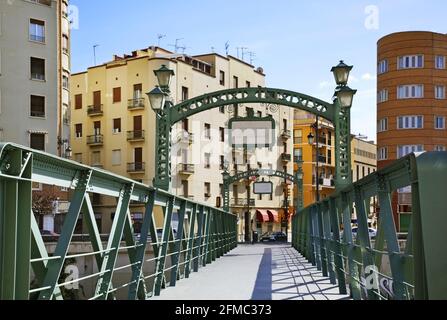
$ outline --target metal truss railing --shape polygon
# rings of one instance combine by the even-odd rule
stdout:
[[[161,290],[167,286],[174,286],[179,279],[188,278],[191,272],[196,272],[237,246],[236,216],[220,210],[152,188],[120,176],[13,144],[0,144],[0,299],[64,299],[67,286],[94,280],[94,292],[90,299],[115,299],[123,296],[130,300],[145,299],[159,295]],[[70,206],[53,251],[47,250],[32,209],[32,183],[37,183],[69,189],[71,194]],[[90,197],[91,193],[116,198],[117,203],[110,234],[105,244],[99,231]],[[94,258],[97,268],[89,274],[84,274],[77,278],[62,278],[64,265],[69,259]],[[91,252],[74,253],[70,250],[76,225],[81,213],[88,232]],[[129,204],[139,203],[146,208],[140,234],[136,235],[133,229]],[[156,210],[162,211],[163,229],[161,234],[157,233]],[[114,274],[129,273],[128,281],[122,282],[115,281]],[[126,254],[127,263],[121,266],[118,262],[119,254]],[[178,215],[178,225],[175,231],[172,224],[174,213]],[[34,285],[30,285],[30,274],[35,274]]]
[[[446,192],[447,188],[447,152],[431,152],[411,155],[396,161],[392,165],[340,190],[336,190],[335,194],[321,202],[304,209],[293,218],[293,246],[325,275],[330,277],[332,284],[338,284],[341,294],[350,293],[354,299],[389,299],[404,300],[447,299],[447,252],[445,245],[447,238],[445,213],[447,212]],[[398,234],[393,216],[393,193],[411,185],[412,195],[412,204],[411,226],[408,234]],[[371,214],[371,203],[374,198],[378,200],[378,228],[376,237],[369,232],[368,218]],[[353,234],[351,221],[354,208],[357,216],[358,231]]]

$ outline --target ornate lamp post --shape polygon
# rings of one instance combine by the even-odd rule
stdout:
[[[313,147],[314,142],[316,142],[316,202],[320,202],[320,194],[319,189],[320,185],[319,172],[319,156],[320,158],[319,149],[319,116],[316,117],[316,122],[310,127],[315,130],[316,136],[317,137],[313,136],[312,132],[312,130],[308,136],[308,142],[311,147]]]
[[[175,74],[173,70],[169,69],[166,65],[162,65],[160,69],[153,71],[156,77],[159,85],[157,86],[151,91],[147,93],[151,107],[156,114],[156,141],[155,164],[155,177],[153,183],[153,187],[169,191],[171,179],[170,172],[170,152],[171,148],[170,133],[171,131],[169,115],[170,115],[169,108],[173,105],[169,98],[170,92],[170,86],[172,79]]]

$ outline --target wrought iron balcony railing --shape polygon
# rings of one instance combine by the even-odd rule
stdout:
[[[281,137],[286,140],[291,138],[291,131],[289,130],[283,130],[281,134]]]
[[[131,110],[135,110],[144,109],[145,107],[145,99],[143,98],[138,98],[134,99],[129,99],[128,102],[128,109]]]
[[[127,166],[127,172],[130,173],[145,172],[145,163],[143,162],[137,162],[133,163],[128,163]]]
[[[102,145],[103,143],[103,135],[101,134],[97,134],[99,135],[95,135],[87,136],[87,144],[90,145]]]
[[[193,164],[179,164],[179,173],[185,175],[191,175],[195,173],[195,165]]]
[[[232,199],[230,203],[230,206],[235,207],[247,207],[248,202],[251,207],[252,207],[256,205],[256,200],[254,199],[249,199],[249,203],[246,198],[239,198],[237,199]]]
[[[292,158],[291,154],[286,153],[282,153],[281,157],[282,161],[286,162],[290,162],[292,159]]]
[[[103,106],[102,104],[100,105],[94,105],[88,106],[87,110],[87,114],[90,116],[98,116],[103,115]]]
[[[144,130],[140,130],[138,131],[128,131],[127,134],[127,140],[130,141],[141,141],[145,140],[145,132]]]

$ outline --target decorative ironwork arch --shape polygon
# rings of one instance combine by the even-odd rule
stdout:
[[[229,195],[230,189],[230,185],[241,180],[247,179],[254,176],[259,177],[259,176],[278,177],[290,181],[295,184],[299,184],[299,178],[298,180],[297,171],[295,175],[291,175],[285,172],[278,171],[270,169],[254,169],[245,172],[241,172],[233,176],[232,177],[228,171],[223,172],[223,195],[222,193],[223,201],[223,205],[224,211],[229,211],[230,203],[230,199]]]
[[[172,127],[175,123],[199,113],[216,108],[228,105],[236,104],[253,103],[274,104],[292,107],[292,108],[306,111],[323,118],[333,123],[335,130],[335,138],[336,186],[344,186],[352,182],[351,163],[350,109],[341,107],[337,98],[332,104],[313,97],[296,92],[281,89],[263,88],[240,88],[220,91],[203,95],[183,102],[176,105],[172,105],[156,115],[156,168],[154,183],[154,187],[166,190],[170,190],[171,178],[171,135]]]
[[[296,92],[281,89],[265,88],[238,88],[234,89],[224,90],[203,95],[183,102],[175,106],[170,109],[171,119],[171,124],[173,124],[198,113],[219,107],[236,104],[253,103],[276,104],[290,107],[310,112],[321,117],[333,123],[334,119],[334,105],[313,97]]]

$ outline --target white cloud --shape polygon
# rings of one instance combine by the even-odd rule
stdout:
[[[319,83],[319,87],[322,88],[327,88],[333,86],[335,86],[327,81],[323,81]]]
[[[362,80],[368,81],[372,80],[376,80],[376,77],[374,76],[370,73],[366,73],[362,75]]]

